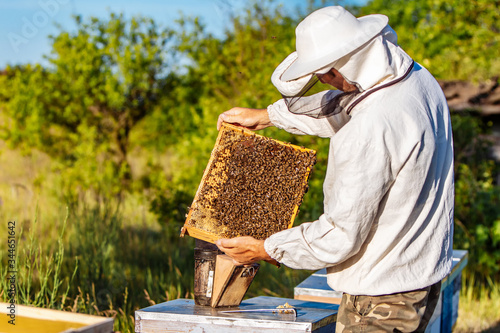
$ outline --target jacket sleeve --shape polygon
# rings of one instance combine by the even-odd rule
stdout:
[[[349,116],[344,112],[339,113],[331,116],[321,118],[317,118],[303,114],[298,114],[290,112],[283,99],[282,99],[268,106],[267,110],[268,110],[269,117],[274,126],[275,126],[293,134],[304,135],[313,135],[325,138],[333,137],[336,132],[349,121]],[[326,91],[307,97],[303,97],[304,100],[307,99],[303,104],[305,108],[315,103],[320,103],[324,95],[333,91]]]
[[[352,120],[331,140],[328,169],[324,185],[324,212],[317,221],[302,224],[298,226],[275,234],[266,239],[264,244],[266,252],[273,258],[287,266],[298,269],[319,269],[332,266],[341,263],[357,253],[367,238],[374,221],[379,213],[379,207],[392,183],[395,177],[391,165],[391,155],[387,146],[384,142],[386,139],[383,134],[372,135],[374,126],[368,122],[360,126]]]

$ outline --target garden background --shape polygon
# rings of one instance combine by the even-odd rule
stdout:
[[[189,237],[179,239],[179,233],[217,136],[216,123],[218,114],[234,106],[263,108],[281,97],[269,80],[273,70],[294,48],[294,30],[297,23],[315,8],[336,3],[331,1],[310,2],[306,9],[291,12],[270,0],[249,3],[246,9],[229,17],[231,24],[220,37],[209,33],[200,18],[179,15],[176,21],[164,27],[148,17],[127,18],[121,13],[110,13],[107,19],[76,16],[77,30],[60,32],[51,37],[52,49],[46,56],[46,64],[8,66],[0,71],[0,219],[5,237],[0,237],[0,301],[7,301],[8,221],[16,221],[18,285],[18,303],[38,306],[115,317],[115,331],[133,332],[134,311],[149,305],[181,297],[193,298],[194,240]],[[464,273],[456,332],[500,331],[500,207],[499,164],[492,155],[494,118],[487,118],[477,108],[451,109],[454,130],[456,195],[454,248],[469,250],[469,263]],[[477,86],[487,84],[496,89],[499,83],[500,2],[495,0],[373,0],[363,6],[350,8],[357,16],[373,13],[386,14],[399,37],[399,44],[417,61],[424,65],[441,81],[462,80]],[[295,224],[316,219],[322,212],[322,181],[325,172],[328,141],[315,137],[291,135],[276,129],[265,129],[261,134],[318,150],[318,160],[310,180],[310,186]],[[293,288],[312,272],[277,268],[264,262],[247,295],[293,297]]]

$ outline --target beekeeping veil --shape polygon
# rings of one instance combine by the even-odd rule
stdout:
[[[282,95],[290,112],[297,114],[302,114],[317,118],[326,117],[343,111],[358,98],[372,88],[380,83],[386,82],[402,76],[412,63],[411,58],[397,46],[397,36],[393,29],[387,24],[388,18],[383,15],[375,14],[357,18],[340,6],[333,6],[323,8],[314,12],[304,19],[296,28],[296,51],[292,53],[277,67],[272,76],[272,82]],[[310,94],[312,88],[318,81],[316,74],[325,74],[333,68],[337,69],[347,82],[357,87],[356,91],[347,93],[337,90],[327,90],[314,94]]]

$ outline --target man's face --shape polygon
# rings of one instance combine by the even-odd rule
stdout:
[[[316,74],[316,75],[320,81],[324,84],[328,84],[342,91],[347,92],[352,92],[358,90],[357,87],[347,82],[344,78],[336,69],[332,68],[330,71],[324,74]]]

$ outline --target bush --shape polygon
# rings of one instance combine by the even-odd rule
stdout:
[[[485,283],[490,279],[496,282],[500,281],[500,229],[500,186],[494,180],[499,170],[498,164],[490,158],[491,143],[485,135],[488,131],[488,127],[483,124],[481,118],[473,113],[459,114],[455,113],[452,117],[454,135],[455,153],[455,228],[454,247],[468,250],[470,258],[467,268],[469,275],[474,275],[476,282],[480,285]]]

